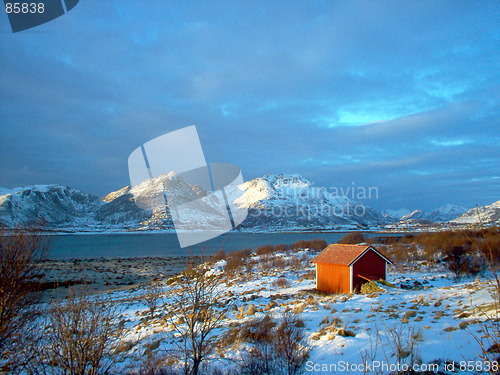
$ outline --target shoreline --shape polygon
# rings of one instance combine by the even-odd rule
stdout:
[[[167,257],[108,258],[95,258],[48,259],[39,264],[38,271],[43,275],[35,280],[34,285],[42,294],[44,301],[64,297],[70,288],[86,288],[91,293],[98,293],[130,289],[155,281],[162,281],[178,274],[183,270],[192,258],[191,256],[165,256]]]
[[[402,233],[423,232],[427,231],[431,232],[453,230],[462,230],[469,229],[476,224],[465,224],[435,223],[433,224],[418,224],[402,226],[395,226],[398,224],[389,224],[385,227],[373,227],[361,228],[357,227],[332,229],[307,229],[303,228],[293,229],[288,228],[281,230],[278,229],[266,230],[245,229],[233,230],[223,234],[278,234],[317,233],[348,233],[352,232],[375,233]],[[90,230],[81,230],[68,228],[66,229],[51,229],[45,230],[34,228],[6,228],[0,231],[0,236],[8,236],[10,232],[14,232],[20,230],[31,230],[44,235],[70,236],[75,235],[131,235],[172,234],[185,231],[173,229],[104,229],[95,228]],[[200,230],[194,232],[212,232],[209,230]]]

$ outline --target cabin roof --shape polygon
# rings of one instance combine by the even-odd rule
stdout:
[[[381,257],[388,263],[392,263],[387,257],[382,254],[372,246],[368,245],[357,245],[335,244],[330,244],[310,262],[316,263],[339,264],[349,266],[355,262],[364,255],[364,253],[371,249]]]

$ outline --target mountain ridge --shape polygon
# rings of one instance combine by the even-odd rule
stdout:
[[[145,230],[174,229],[168,206],[164,206],[163,189],[168,188],[171,193],[168,199],[183,201],[196,201],[196,213],[185,211],[185,215],[195,215],[201,226],[207,228],[221,220],[218,211],[224,203],[197,186],[191,186],[179,175],[172,172],[133,187],[127,186],[109,193],[102,198],[63,185],[34,185],[10,189],[0,187],[0,225],[7,228],[22,227],[42,223],[51,229],[86,230]],[[240,191],[233,203],[248,210],[248,218],[239,226],[239,230],[277,231],[290,230],[330,230],[380,228],[392,223],[432,222],[437,223],[470,224],[475,222],[474,209],[468,211],[460,206],[447,204],[429,212],[418,210],[409,213],[405,210],[385,210],[381,213],[364,204],[344,196],[335,194],[322,187],[316,187],[313,182],[297,174],[267,174],[237,186]],[[486,225],[500,222],[500,201],[481,207],[480,211]],[[159,208],[154,204],[159,199]]]

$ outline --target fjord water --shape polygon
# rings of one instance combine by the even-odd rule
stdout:
[[[87,234],[55,235],[51,236],[49,257],[51,259],[90,258],[120,258],[186,256],[203,254],[207,255],[214,254],[220,249],[227,251],[239,250],[248,248],[255,249],[260,246],[268,244],[274,245],[281,244],[291,244],[300,240],[322,239],[329,243],[338,242],[347,232],[297,233],[245,233],[231,232],[205,242],[184,249],[180,247],[175,233],[143,233]],[[366,237],[387,236],[392,235],[385,233],[365,233]]]

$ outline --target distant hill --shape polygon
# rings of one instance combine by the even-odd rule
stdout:
[[[404,216],[411,214],[411,211],[407,209],[398,209],[396,210],[386,209],[381,211],[382,215],[387,218],[394,221],[398,221]]]
[[[399,221],[424,221],[428,222],[441,223],[450,221],[457,218],[463,214],[468,210],[460,206],[449,204],[444,205],[430,212],[428,212],[421,210],[416,210],[408,214],[401,217]]]
[[[0,221],[0,225],[10,228],[17,227],[23,227],[38,224],[52,228],[71,226],[86,227],[94,227],[99,224],[94,220],[93,215],[97,210],[106,204],[97,197],[65,186],[57,185],[35,185],[11,189],[0,188]]]
[[[493,224],[500,225],[500,200],[489,205],[482,206],[475,208],[469,210],[459,217],[452,221],[452,223],[463,224],[477,224],[481,222],[483,224],[491,225]]]

